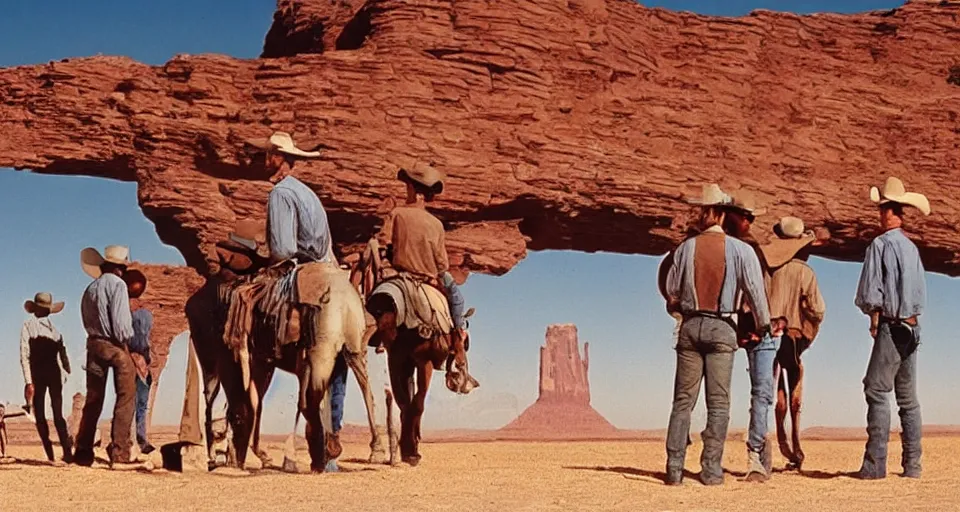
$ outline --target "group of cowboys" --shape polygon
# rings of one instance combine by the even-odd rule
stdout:
[[[131,463],[131,432],[135,416],[136,422],[136,441],[142,454],[148,454],[155,449],[147,439],[147,411],[151,383],[149,338],[153,320],[152,314],[137,301],[146,289],[147,279],[141,271],[128,269],[129,253],[125,247],[109,246],[102,256],[96,249],[88,248],[81,251],[81,267],[94,280],[86,289],[81,300],[81,317],[87,335],[86,380],[86,394],[75,445],[63,416],[63,385],[72,368],[62,336],[52,322],[51,316],[63,310],[64,302],[54,302],[51,293],[41,292],[24,304],[29,316],[22,326],[20,342],[21,365],[25,382],[24,396],[28,409],[33,411],[37,428],[47,459],[54,463],[73,463],[88,466],[93,463],[98,421],[104,404],[108,369],[114,369],[113,379],[116,396],[112,426],[112,442],[107,449],[110,460],[120,464]],[[62,461],[55,461],[44,405],[49,394],[54,423],[63,452]]]
[[[701,207],[698,232],[680,244],[661,266],[661,287],[670,313],[679,321],[676,343],[677,361],[673,404],[666,443],[666,484],[678,485],[682,482],[691,416],[703,380],[706,387],[707,423],[702,435],[701,482],[709,486],[723,483],[722,455],[729,422],[730,388],[735,353],[740,347],[747,351],[751,389],[747,481],[767,481],[772,471],[772,458],[766,441],[768,417],[779,375],[800,365],[800,355],[812,344],[826,312],[813,270],[806,263],[810,247],[823,243],[824,237],[805,229],[802,220],[791,216],[779,219],[771,242],[761,246],[750,234],[750,226],[760,211],[747,191],[728,196],[715,183],[703,187],[703,197],[689,201]],[[868,439],[858,477],[862,479],[878,479],[886,477],[890,414],[887,394],[894,390],[900,411],[903,477],[918,478],[921,474],[921,416],[916,387],[916,349],[920,342],[919,316],[923,313],[926,297],[924,270],[917,248],[902,230],[905,208],[912,207],[929,216],[929,201],[922,194],[907,192],[900,178],[889,177],[882,188],[872,187],[869,199],[878,206],[881,234],[868,246],[855,299],[856,306],[871,319],[869,330],[874,345],[863,382],[867,405]]]
[[[107,454],[112,468],[144,462],[132,456],[131,430],[135,404],[137,408],[137,440],[144,455],[154,450],[146,438],[146,410],[150,384],[148,339],[153,317],[142,307],[131,313],[130,301],[142,295],[147,283],[144,274],[129,267],[129,248],[112,244],[102,254],[89,247],[80,254],[83,270],[95,279],[83,293],[81,315],[87,335],[87,393],[75,449],[62,416],[62,385],[70,368],[63,340],[48,316],[62,310],[63,302],[53,303],[51,295],[43,292],[25,306],[32,315],[24,325],[21,344],[26,399],[35,411],[37,427],[49,460],[55,460],[44,414],[44,392],[50,393],[55,423],[64,452],[63,462],[92,465],[96,428],[103,406],[107,370],[112,368],[117,396]],[[325,262],[336,263],[327,215],[316,193],[290,173],[298,159],[319,158],[320,152],[300,150],[289,134],[277,131],[268,139],[249,143],[262,153],[265,178],[274,185],[268,196],[266,234],[270,257],[264,264]],[[443,223],[424,208],[443,190],[445,175],[430,166],[419,162],[400,168],[397,178],[407,186],[406,204],[392,210],[381,232],[393,269],[417,276],[445,290],[454,326],[463,326],[463,298],[449,270]],[[330,390],[332,433],[328,440],[328,452],[333,459],[340,454],[339,432],[341,428],[348,366],[341,354],[335,364]],[[231,234],[231,240],[256,251],[255,233],[240,229]],[[200,393],[188,388],[198,382],[188,378],[187,395]]]

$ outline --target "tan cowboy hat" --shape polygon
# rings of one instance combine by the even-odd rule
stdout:
[[[424,186],[437,195],[441,194],[444,186],[445,174],[432,166],[421,162],[415,162],[413,165],[403,166],[399,169],[397,177],[400,181],[411,182]]]
[[[34,300],[27,300],[24,305],[26,311],[31,314],[35,313],[39,309],[49,310],[50,314],[55,314],[61,312],[64,306],[64,302],[53,302],[52,294],[45,292],[38,292],[35,296]]]
[[[928,199],[924,195],[917,193],[907,192],[903,183],[899,178],[893,177],[888,177],[881,191],[876,187],[871,187],[870,194],[871,201],[880,205],[892,202],[914,207],[921,211],[925,215],[929,215],[931,211]]]
[[[147,284],[147,279],[144,273],[138,270],[134,269],[125,272],[122,278],[127,285],[129,298],[133,299],[138,298],[145,292]]]
[[[757,202],[755,196],[751,191],[742,189],[732,194],[732,201],[729,206],[731,209],[738,210],[752,216],[759,216],[765,214],[766,210],[757,206]]]
[[[105,247],[103,255],[94,248],[89,247],[82,250],[80,256],[82,269],[88,275],[95,279],[99,278],[102,274],[100,267],[103,263],[107,262],[126,267],[130,263],[129,256],[129,248],[125,246],[115,245]]]
[[[255,139],[247,142],[252,146],[267,151],[277,151],[288,155],[305,158],[315,158],[321,156],[321,153],[317,151],[305,151],[298,148],[289,133],[279,131],[272,134],[269,139]]]
[[[777,268],[787,263],[803,248],[818,240],[817,234],[812,230],[806,230],[803,221],[796,217],[787,216],[780,219],[773,229],[776,236],[767,244],[760,247],[764,257],[771,268]]]
[[[688,198],[687,202],[691,204],[702,206],[715,206],[730,205],[733,199],[726,193],[722,191],[718,184],[712,183],[703,185],[701,197],[695,198]]]

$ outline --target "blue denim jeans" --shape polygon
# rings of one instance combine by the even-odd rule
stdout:
[[[703,443],[701,480],[705,483],[722,483],[723,475],[721,462],[729,423],[730,387],[734,358],[737,348],[735,329],[728,321],[707,317],[690,317],[683,320],[680,328],[676,347],[677,359],[673,405],[669,422],[666,445],[667,457],[666,467],[668,480],[678,481],[682,475],[688,442],[692,411],[699,395],[701,381],[705,382],[705,396],[707,408],[707,424],[701,435]]]
[[[143,382],[138,376],[136,379],[136,434],[137,442],[141,447],[147,443],[146,430],[147,414],[150,386],[153,377],[148,375],[147,382]]]
[[[465,300],[458,286],[452,276],[449,272],[443,272],[442,279],[446,291],[451,317],[456,327],[462,328],[464,325],[464,312]]]
[[[342,425],[348,368],[342,352],[337,357],[334,367],[330,383],[331,402],[331,415],[332,429],[334,433],[340,432]]]
[[[860,472],[862,477],[881,478],[886,477],[887,451],[891,419],[888,393],[894,391],[901,421],[902,463],[905,476],[919,477],[921,472],[921,430],[922,426],[921,411],[916,388],[917,356],[916,351],[904,359],[898,351],[893,339],[889,323],[880,323],[866,373],[863,380],[865,397],[868,406],[867,419],[868,438]],[[918,342],[920,338],[920,329],[918,325],[913,329]]]
[[[781,340],[780,336],[774,337],[767,334],[760,342],[747,348],[748,362],[748,368],[751,384],[751,396],[750,419],[747,443],[748,450],[761,454],[766,446],[766,440],[770,411],[774,403],[776,382],[774,368],[777,353]]]

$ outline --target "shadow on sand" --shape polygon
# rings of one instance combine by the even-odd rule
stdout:
[[[619,474],[627,478],[646,481],[659,484],[663,484],[666,478],[666,473],[663,471],[655,471],[637,468],[614,466],[564,466],[563,469],[612,473]],[[694,473],[688,470],[684,470],[684,478],[699,481],[699,473]],[[724,473],[736,478],[743,478],[745,474],[724,469]]]

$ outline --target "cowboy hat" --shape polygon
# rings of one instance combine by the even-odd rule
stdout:
[[[921,211],[925,215],[929,215],[931,211],[928,199],[924,195],[917,193],[907,192],[903,183],[899,178],[893,177],[888,177],[881,191],[878,187],[871,187],[870,194],[871,201],[880,205],[892,202],[914,207]]]
[[[316,151],[305,151],[298,148],[289,133],[279,131],[272,134],[269,139],[255,139],[247,142],[252,146],[267,151],[277,151],[288,155],[305,158],[315,158],[321,156],[321,153]]]
[[[122,278],[127,285],[129,292],[129,299],[139,298],[144,293],[147,285],[147,279],[144,273],[138,270],[134,269],[125,272]]]
[[[754,194],[750,191],[741,189],[732,195],[732,200],[728,207],[733,210],[742,212],[755,217],[762,215],[766,212],[765,209],[758,207]]]
[[[48,310],[50,314],[55,314],[61,312],[64,306],[64,302],[53,302],[52,294],[45,292],[38,292],[33,300],[27,300],[24,305],[26,311],[31,314],[35,313],[39,309],[43,309]]]
[[[437,195],[443,191],[445,177],[444,173],[427,164],[416,161],[413,165],[403,166],[399,169],[397,177],[401,181],[414,183],[425,187]]]
[[[780,267],[790,261],[803,248],[819,239],[813,230],[806,230],[803,221],[796,217],[782,217],[773,229],[777,237],[771,240],[768,244],[761,246],[761,250],[768,265],[772,268]]]
[[[103,274],[99,267],[104,263],[110,263],[125,267],[130,263],[129,256],[129,248],[125,246],[115,245],[105,247],[103,255],[94,248],[89,247],[82,250],[80,256],[82,269],[88,275],[95,279],[99,278]]]
[[[732,198],[727,193],[723,192],[717,184],[713,183],[703,185],[701,197],[695,198],[688,198],[687,202],[691,204],[707,207],[708,206],[719,206],[731,204]]]

